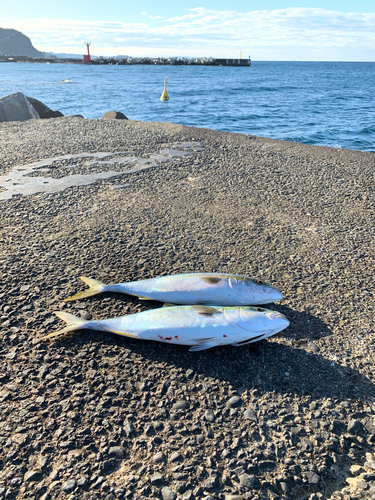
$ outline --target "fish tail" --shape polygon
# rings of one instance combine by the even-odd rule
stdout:
[[[58,331],[43,337],[39,340],[44,340],[59,336],[69,332],[75,331],[81,329],[83,329],[88,322],[76,316],[63,312],[55,312],[56,315],[67,323],[66,327]]]
[[[64,300],[65,302],[77,300],[93,296],[99,294],[103,292],[106,285],[102,282],[97,280],[85,277],[80,277],[82,281],[84,281],[89,287],[89,289],[82,292],[80,292],[72,296],[65,299]]]

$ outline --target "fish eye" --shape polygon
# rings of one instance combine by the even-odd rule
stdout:
[[[257,307],[254,309],[259,312],[263,312],[265,310],[263,308]]]
[[[260,280],[256,279],[255,279],[253,280],[255,284],[259,285],[263,285],[265,283]]]

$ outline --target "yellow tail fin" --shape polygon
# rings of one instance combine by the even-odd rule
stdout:
[[[77,300],[93,296],[102,293],[103,289],[106,285],[102,282],[97,280],[85,277],[80,277],[82,281],[84,281],[89,287],[89,289],[74,295],[63,300],[65,301],[65,302]]]
[[[67,326],[61,330],[58,331],[43,337],[39,340],[44,340],[59,336],[69,332],[78,330],[83,328],[83,326],[88,322],[81,318],[64,312],[55,312],[56,315],[67,323]]]

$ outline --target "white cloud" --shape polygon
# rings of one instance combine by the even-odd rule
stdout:
[[[164,19],[163,16],[158,15],[154,16],[152,16],[148,14],[146,13],[148,12],[141,12],[141,15],[145,16],[151,19]]]
[[[155,27],[146,23],[124,23],[119,21],[107,22],[98,21],[94,22],[52,19],[20,20],[2,20],[2,27],[11,27],[19,30],[28,35],[39,50],[49,50],[57,52],[82,52],[83,43],[86,39],[92,42],[91,50],[93,54],[114,55],[122,52],[131,55],[203,55],[220,57],[237,57],[241,49],[245,57],[251,53],[254,59],[289,60],[293,59],[316,60],[375,60],[375,13],[346,13],[315,8],[294,8],[269,11],[262,10],[240,13],[233,11],[216,11],[200,7],[188,10],[188,14],[167,19]],[[143,16],[161,20],[161,16],[150,16],[144,11]]]

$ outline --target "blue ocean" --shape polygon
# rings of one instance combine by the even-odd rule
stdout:
[[[241,133],[318,145],[375,152],[375,63],[321,62],[253,62],[251,67],[171,66],[136,65],[132,66],[108,65],[97,66],[64,64],[0,63],[0,97],[18,91],[42,101],[51,108],[59,110],[65,115],[80,113],[87,118],[99,118],[108,110],[122,111],[129,119],[147,121],[163,121],[224,131]],[[169,102],[160,102],[160,96],[163,90],[164,77],[168,77]]]

